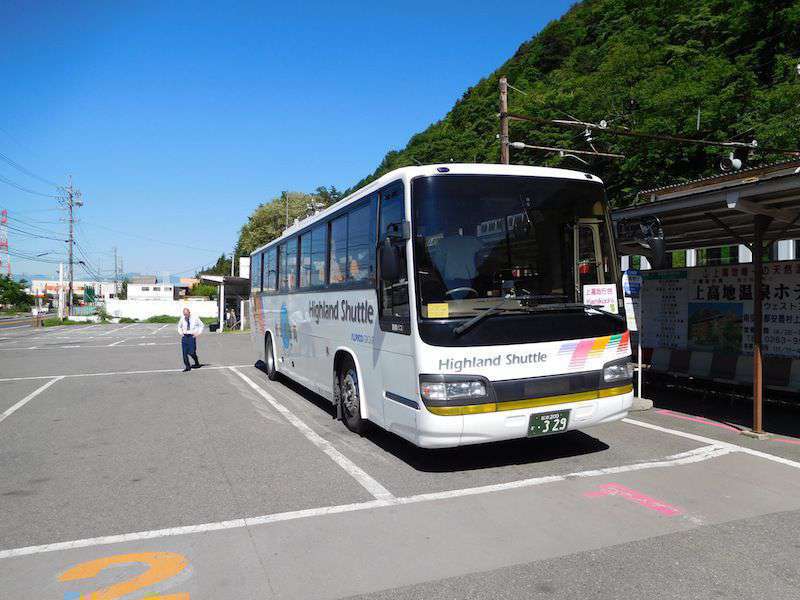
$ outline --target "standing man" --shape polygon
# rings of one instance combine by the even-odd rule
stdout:
[[[198,317],[192,316],[188,307],[183,309],[183,317],[179,320],[178,327],[178,331],[181,336],[182,356],[185,367],[183,371],[186,372],[190,371],[192,367],[189,361],[190,355],[194,361],[194,368],[199,368],[202,366],[199,361],[196,351],[196,338],[202,333],[204,326],[202,322]]]

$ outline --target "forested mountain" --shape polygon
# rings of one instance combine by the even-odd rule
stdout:
[[[411,138],[405,149],[389,151],[374,172],[353,186],[352,190],[395,168],[419,163],[450,162],[498,162],[498,79],[504,75],[515,89],[509,91],[509,111],[541,117],[600,122],[644,132],[717,140],[756,141],[762,146],[800,149],[800,0],[584,0],[521,46],[505,64],[464,93],[445,117]],[[512,150],[512,163],[556,166],[591,171],[605,179],[612,202],[618,206],[630,203],[639,190],[719,172],[718,161],[727,153],[721,149],[611,136],[594,129],[592,145],[599,151],[625,154],[624,160],[587,157],[588,167],[571,158],[529,150]],[[512,122],[510,140],[532,144],[590,150],[583,131]],[[751,165],[784,157],[756,151],[748,157]]]

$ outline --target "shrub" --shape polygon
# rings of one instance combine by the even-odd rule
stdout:
[[[189,291],[189,296],[197,296],[208,297],[212,299],[216,299],[218,292],[218,287],[212,284],[196,283]]]
[[[80,321],[73,321],[66,319],[62,321],[57,317],[49,317],[44,319],[43,323],[45,327],[63,325],[85,325],[89,323]]]
[[[179,317],[172,316],[168,315],[155,315],[157,316],[152,316],[145,320],[146,323],[178,323]]]

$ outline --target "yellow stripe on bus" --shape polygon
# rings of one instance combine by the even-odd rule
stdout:
[[[625,394],[633,391],[632,383],[623,386],[598,390],[530,399],[493,403],[459,406],[437,407],[427,407],[428,411],[439,416],[455,416],[495,412],[531,408],[543,407],[567,403],[591,400]]]

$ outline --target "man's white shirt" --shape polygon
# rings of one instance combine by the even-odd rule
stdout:
[[[195,335],[199,335],[203,332],[204,326],[202,321],[197,317],[190,314],[188,327],[187,324],[186,317],[182,315],[178,324],[178,331],[180,335],[184,335],[188,334]]]

